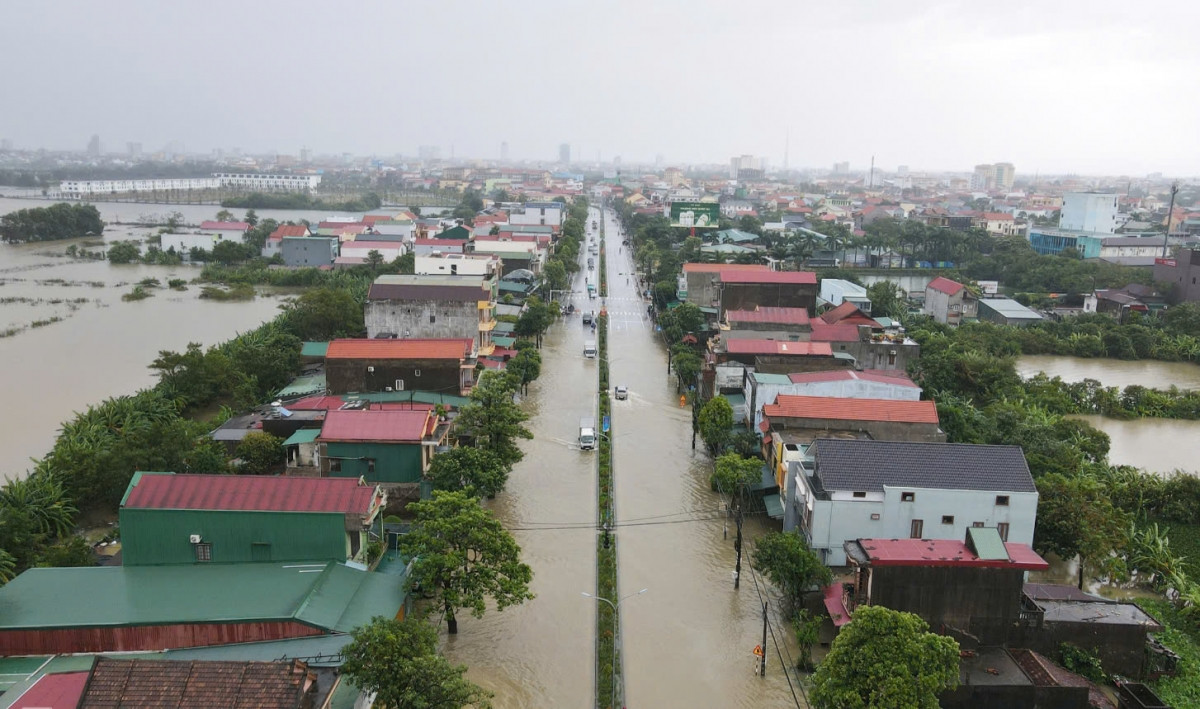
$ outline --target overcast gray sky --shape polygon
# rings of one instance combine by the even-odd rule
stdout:
[[[791,167],[824,166],[843,160],[864,169],[873,153],[880,168],[969,170],[976,162],[1013,161],[1019,174],[1062,172],[1191,175],[1200,174],[1200,92],[1195,91],[1200,47],[1191,35],[1200,20],[1200,3],[1069,0],[982,2],[751,0],[432,2],[337,2],[306,0],[43,2],[7,0],[0,4],[0,67],[0,134],[22,147],[83,148],[95,132],[110,150],[140,140],[148,151],[181,139],[190,152],[218,148],[295,153],[304,145],[321,152],[391,155],[430,143],[458,156],[498,157],[504,140],[514,158],[553,159],[561,142],[571,143],[577,157],[651,161],[660,153],[669,162],[726,162],[733,154],[759,154],[780,166],[789,127]]]

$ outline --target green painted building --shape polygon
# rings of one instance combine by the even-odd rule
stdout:
[[[426,410],[332,410],[327,413],[318,441],[322,476],[362,478],[371,483],[419,483],[427,470],[435,448],[445,441],[448,426],[439,423],[435,412]]]
[[[120,507],[123,564],[129,566],[219,563],[363,560],[370,530],[379,525],[378,514],[387,503],[384,492],[358,478],[317,478],[215,475],[177,475],[170,473],[135,472]]]

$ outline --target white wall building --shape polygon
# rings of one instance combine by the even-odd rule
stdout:
[[[1119,195],[1087,192],[1070,192],[1064,194],[1059,229],[1101,234],[1114,234],[1122,222],[1118,213],[1118,203]]]
[[[275,192],[305,192],[314,190],[320,185],[321,175],[291,174],[269,174],[217,173],[213,176],[218,179],[221,187],[245,188],[250,191]]]
[[[438,255],[415,255],[415,275],[455,275],[488,276],[497,275],[500,270],[500,261],[498,257],[490,255],[451,253],[445,253]]]
[[[233,241],[240,244],[245,242],[245,233],[250,229],[250,224],[243,222],[226,222],[204,221],[198,231],[191,233],[170,233],[162,235],[160,247],[164,251],[169,251],[173,248],[177,253],[185,254],[193,248],[199,248],[210,252],[221,241]]]
[[[868,297],[866,288],[846,280],[830,278],[823,278],[820,285],[820,298],[837,307],[848,300],[866,314],[869,315],[871,311],[871,302]]]
[[[856,440],[819,439],[810,446],[804,462],[789,461],[783,503],[785,531],[799,530],[828,566],[846,565],[843,544],[850,539],[868,538],[965,539],[967,527],[996,527],[1005,541],[1032,544],[1038,494],[1020,447],[938,443],[915,443]]]
[[[350,241],[342,241],[340,249],[340,258],[367,258],[371,251],[377,251],[382,255],[384,262],[390,262],[406,253],[407,247],[401,242],[368,241],[362,240],[354,240]]]
[[[525,204],[523,209],[519,211],[515,210],[509,214],[509,223],[515,225],[536,225],[551,226],[556,229],[561,228],[565,217],[566,206],[559,202],[530,202]]]
[[[60,184],[59,191],[61,196],[71,198],[84,198],[96,195],[163,192],[218,189],[221,181],[214,177],[208,178],[157,179],[121,180],[65,180]]]

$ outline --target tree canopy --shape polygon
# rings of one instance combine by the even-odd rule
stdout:
[[[850,622],[842,628],[832,645],[829,653],[813,675],[813,687],[810,698],[814,706],[825,709],[937,709],[939,693],[959,686],[959,645],[954,639],[928,632],[928,625],[916,615],[879,606],[862,606],[855,611]]]
[[[516,439],[532,439],[533,435],[523,423],[530,417],[515,404],[514,397],[520,380],[512,372],[492,372],[483,377],[472,391],[469,403],[461,407],[455,424],[461,434],[472,439],[475,446],[485,448],[497,455],[509,469],[525,456],[516,443]]]
[[[831,573],[798,532],[772,532],[754,541],[751,553],[752,565],[761,571],[783,594],[790,608],[800,609],[803,594],[815,584],[826,585],[831,581]]]
[[[509,471],[499,456],[487,449],[462,446],[436,455],[432,459],[427,476],[435,490],[452,491],[464,490],[471,494],[476,494],[486,497],[493,497],[504,489],[508,477]]]
[[[335,288],[319,288],[306,291],[287,308],[288,318],[293,329],[302,340],[324,341],[340,337],[353,337],[359,335],[365,328],[363,311],[362,307],[347,290]]]
[[[530,567],[520,561],[520,548],[511,535],[490,512],[480,506],[479,499],[464,492],[433,491],[431,499],[410,504],[409,510],[415,514],[413,532],[400,537],[400,552],[415,559],[412,578],[427,592],[433,594],[436,607],[444,611],[450,634],[457,634],[456,610],[467,609],[476,617],[483,617],[489,597],[499,611],[534,597],[527,587],[533,576]]]
[[[717,453],[727,445],[732,436],[732,430],[734,423],[732,406],[724,396],[715,396],[703,405],[698,415],[699,434],[712,453]]]
[[[45,207],[22,209],[0,216],[0,240],[36,242],[77,238],[89,235],[102,235],[105,225],[96,206],[88,204],[69,204],[64,202]]]

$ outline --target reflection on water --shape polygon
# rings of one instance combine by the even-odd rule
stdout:
[[[1200,389],[1200,366],[1191,363],[1144,360],[1131,361],[1099,358],[1084,358],[1048,355],[1021,355],[1016,362],[1017,373],[1025,379],[1042,371],[1051,377],[1057,376],[1068,382],[1074,382],[1090,379],[1098,380],[1105,386],[1123,388],[1130,385],[1139,385],[1152,388],[1166,389],[1173,385],[1181,389]]]
[[[1135,466],[1154,473],[1168,473],[1177,469],[1195,474],[1200,467],[1200,421],[1150,418],[1130,420],[1122,420],[1096,415],[1081,415],[1071,417],[1084,421],[1108,434],[1111,440],[1109,460],[1112,464]]]

